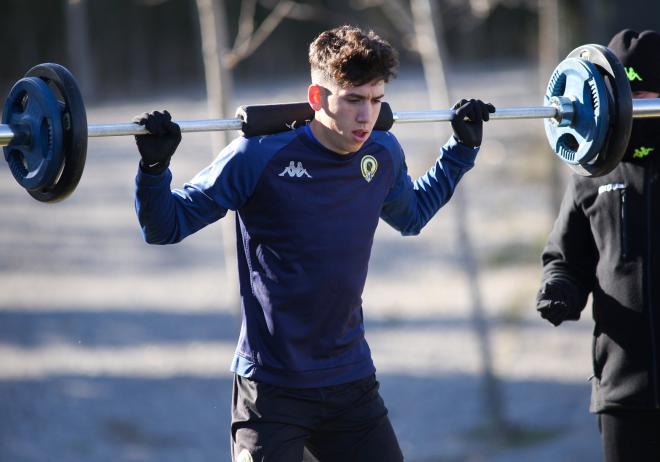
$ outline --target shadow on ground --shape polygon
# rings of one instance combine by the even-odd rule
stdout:
[[[163,377],[145,377],[133,370],[128,376],[114,375],[46,374],[40,377],[7,379],[0,382],[0,460],[30,462],[65,462],[139,461],[149,462],[230,460],[228,438],[231,395],[231,377],[227,372],[211,373],[203,377],[177,373]],[[506,405],[505,418],[510,430],[507,434],[489,424],[482,397],[481,380],[478,375],[461,373],[429,374],[421,368],[418,374],[379,374],[383,394],[407,460],[422,462],[449,461],[599,460],[597,433],[586,423],[590,418],[586,413],[587,384],[503,379],[501,387]],[[237,329],[235,316],[219,313],[108,312],[36,312],[6,311],[0,313],[0,340],[3,345],[18,347],[23,351],[48,350],[49,345],[82,342],[86,348],[122,348],[143,345],[168,345],[184,347],[191,342],[234,342]],[[436,317],[403,323],[403,328],[416,331],[435,329],[438,335],[466,325],[468,321]],[[367,330],[375,334],[392,328],[392,320],[372,320]],[[228,358],[222,358],[221,370],[228,367]]]

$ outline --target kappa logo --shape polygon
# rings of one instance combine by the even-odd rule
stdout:
[[[289,123],[285,123],[285,126],[291,130],[295,130],[297,122],[298,122],[297,120],[293,120],[293,121]],[[304,122],[306,125],[309,121],[310,120],[305,120]]]
[[[633,67],[624,67],[624,69],[626,73],[629,80],[632,81],[636,80],[641,81],[643,80],[639,74],[635,71]]]
[[[643,146],[636,149],[635,150],[633,154],[633,158],[643,158],[647,156],[653,151],[654,151],[654,148],[646,147]]]
[[[284,170],[277,176],[283,176],[288,175],[291,177],[297,177],[299,178],[303,176],[307,176],[308,178],[312,178],[312,177],[303,166],[301,162],[290,161],[289,166],[285,167]]]

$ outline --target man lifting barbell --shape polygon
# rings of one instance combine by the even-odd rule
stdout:
[[[454,133],[429,171],[415,182],[409,178],[402,148],[390,131],[373,131],[388,80],[394,76],[398,61],[395,49],[372,32],[366,33],[347,25],[321,33],[310,46],[311,83],[307,99],[315,114],[310,123],[277,135],[235,138],[214,161],[181,189],[170,191],[171,174],[167,168],[182,135],[166,111],[145,114],[136,120],[153,134],[135,136],[142,157],[136,183],[136,209],[147,243],[172,244],[225,216],[228,210],[236,210],[242,327],[231,369],[235,374],[232,407],[231,441],[233,460],[300,461],[305,447],[321,461],[399,461],[403,458],[378,388],[373,361],[364,334],[362,296],[374,234],[380,217],[404,235],[416,235],[450,197],[462,176],[473,166],[482,138],[482,124],[496,108],[477,100],[460,100],[455,107]]]
[[[565,320],[578,320],[591,292],[594,321],[592,393],[590,411],[598,414],[606,462],[656,462],[660,460],[660,284],[660,121],[656,119],[638,119],[633,122],[631,135],[621,162],[609,175],[589,179],[576,175],[571,178],[555,224],[543,253],[543,276],[536,306],[541,316],[557,326]],[[619,58],[625,68],[634,98],[658,98],[660,94],[660,34],[649,30],[639,34],[632,30],[625,30],[615,35],[608,46]]]
[[[162,239],[160,221],[164,216],[169,228],[183,234],[168,234],[164,242],[176,241],[186,235],[191,222],[195,229],[224,214],[227,208],[238,208],[239,248],[243,302],[243,327],[232,370],[236,373],[232,425],[233,457],[297,460],[304,444],[321,460],[399,460],[402,456],[382,402],[368,353],[351,357],[353,371],[347,372],[340,359],[352,354],[350,343],[339,344],[337,339],[353,339],[355,347],[369,351],[363,338],[360,302],[346,305],[348,295],[358,300],[363,285],[354,286],[353,275],[363,284],[369,252],[360,243],[371,241],[378,215],[366,213],[375,199],[344,190],[352,181],[334,189],[321,158],[332,158],[334,163],[352,163],[356,179],[358,157],[363,180],[372,187],[380,183],[394,151],[404,158],[396,141],[385,142],[382,134],[371,132],[376,112],[363,116],[368,125],[354,128],[360,112],[342,109],[341,103],[373,105],[382,97],[381,85],[348,79],[348,88],[338,79],[314,76],[308,99],[316,115],[310,124],[291,133],[260,139],[266,148],[235,144],[224,151],[215,163],[172,197],[165,170],[180,138],[167,113],[154,113],[140,119],[152,133],[163,133],[166,149],[149,149],[150,136],[137,137],[143,158],[138,179],[138,212],[146,230]],[[607,50],[587,46],[576,49],[551,77],[546,103],[560,107],[572,104],[565,95],[567,85],[573,97],[594,98],[590,113],[573,114],[574,106],[562,110],[562,117],[545,121],[548,135],[556,144],[556,153],[576,169],[575,188],[570,189],[559,217],[579,215],[571,206],[599,208],[597,199],[585,193],[589,200],[573,199],[572,190],[596,191],[606,199],[613,193],[622,200],[618,217],[605,208],[605,232],[620,219],[621,257],[630,264],[641,241],[653,249],[653,230],[660,224],[652,204],[658,197],[657,160],[649,155],[659,146],[657,122],[637,121],[631,126],[627,82],[620,78],[609,81],[619,89],[614,92],[593,76],[598,72],[592,62],[619,78],[621,74]],[[605,338],[607,346],[596,349],[593,409],[599,416],[607,461],[658,460],[658,333],[657,294],[650,267],[660,259],[647,254],[637,268],[644,276],[635,277],[646,305],[632,308],[650,323],[650,338],[631,332],[641,343],[650,344],[646,385],[632,377],[622,382],[600,363],[613,349],[620,348],[623,368],[627,368],[626,356],[636,349],[608,337],[610,327],[630,328],[626,320],[597,308],[596,338]],[[415,185],[405,176],[405,162],[382,199],[381,216],[404,234],[415,233],[448,197],[461,174],[452,167],[462,146],[449,143],[434,168]],[[564,298],[552,299],[566,281],[557,277],[561,252],[553,253],[554,244],[590,254],[577,260],[581,264],[597,253],[607,254],[613,243],[595,236],[587,241],[606,245],[592,253],[590,244],[572,238],[588,233],[579,224],[570,225],[559,243],[551,242],[543,257],[558,265],[545,267],[553,276],[541,291],[539,311],[555,324],[579,311]],[[652,60],[638,62],[642,50],[658,50],[657,34],[648,33],[638,38],[630,30],[615,37],[609,47],[617,53],[637,98],[659,98]],[[428,196],[434,197],[432,208],[412,230],[405,225],[419,220],[398,208]],[[457,140],[466,141],[460,130],[475,123],[481,139],[481,119],[489,119],[487,110],[466,126],[461,117],[453,122]],[[322,419],[329,406],[349,420],[358,417],[365,434],[335,418]],[[646,196],[647,226],[639,226],[640,214],[631,215],[636,199]],[[344,307],[343,316],[310,319],[309,308],[316,312]],[[267,151],[257,167],[242,156]],[[599,121],[585,128],[571,119],[583,120],[590,115]],[[620,267],[603,258],[604,272]],[[161,210],[172,210],[171,204],[185,205],[167,217]],[[287,179],[287,189],[267,177]],[[303,233],[298,227],[310,220],[315,224]],[[438,202],[435,188],[448,187]],[[334,374],[318,379],[330,364]],[[301,307],[289,297],[305,303],[305,313],[295,310]],[[246,194],[243,173],[251,172]],[[614,172],[596,181],[586,177],[605,175],[613,168]],[[639,239],[631,236],[632,229],[643,230]],[[322,189],[312,186],[317,179],[325,183]],[[627,144],[623,163],[619,165],[622,149]],[[435,177],[439,167],[448,177]],[[151,183],[149,172],[162,179]],[[306,245],[316,249],[310,257]],[[357,211],[349,204],[363,204]],[[650,403],[650,411],[638,409]],[[644,172],[646,183],[637,179]],[[599,221],[599,214],[586,214]],[[351,322],[351,312],[360,314]],[[395,207],[389,200],[396,194]]]

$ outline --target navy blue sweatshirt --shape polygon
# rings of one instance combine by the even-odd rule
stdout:
[[[299,388],[327,386],[364,378],[375,371],[364,333],[362,297],[375,230],[380,217],[404,235],[415,235],[450,197],[463,174],[472,167],[478,150],[461,145],[452,138],[443,148],[434,166],[414,183],[407,172],[403,151],[392,133],[375,131],[358,152],[341,155],[328,150],[315,140],[307,126],[269,136],[234,139],[214,161],[180,189],[170,190],[171,174],[168,170],[159,175],[149,175],[139,171],[136,180],[136,209],[146,242],[157,244],[175,243],[225,215],[228,209],[237,211],[237,248],[242,315],[242,327],[231,370],[244,377],[280,386]]]

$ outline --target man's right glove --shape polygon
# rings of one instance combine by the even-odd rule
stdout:
[[[495,107],[489,103],[485,103],[480,100],[474,99],[469,100],[461,99],[451,108],[455,111],[455,115],[451,122],[456,140],[465,145],[471,147],[479,147],[482,141],[483,127],[483,122],[489,121],[489,114],[495,112]]]
[[[146,127],[150,134],[135,136],[137,146],[141,156],[140,168],[144,172],[150,174],[160,174],[169,166],[170,160],[179,144],[181,140],[181,134],[180,127],[171,120],[171,116],[167,110],[162,112],[156,111],[149,113],[145,113],[134,118],[133,122]]]
[[[558,279],[552,279],[545,282],[542,286],[537,295],[537,310],[543,318],[551,322],[554,326],[558,326],[565,320],[579,320],[581,308],[578,304],[574,293],[575,289],[569,281],[565,281]]]

